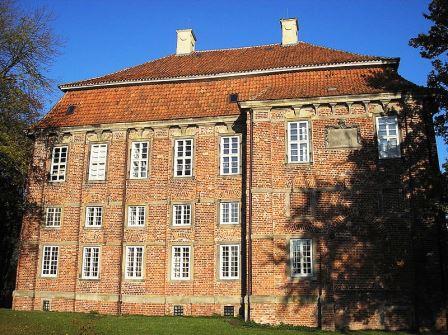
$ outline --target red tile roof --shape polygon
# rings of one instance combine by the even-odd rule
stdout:
[[[215,76],[219,74],[234,73],[241,73],[260,70],[282,69],[298,67],[310,67],[318,65],[323,65],[351,63],[362,63],[376,61],[388,61],[397,62],[399,59],[363,55],[317,46],[302,41],[294,45],[284,46],[278,44],[253,47],[219,50],[197,51],[187,55],[171,55],[100,77],[72,83],[61,85],[62,90],[72,87],[105,83],[129,81],[156,80],[171,78],[206,76]]]
[[[98,88],[69,90],[40,123],[39,127],[74,126],[128,122],[168,120],[174,119],[236,115],[240,113],[238,105],[229,101],[229,93],[238,93],[238,101],[247,101],[313,97],[377,93],[390,91],[380,79],[389,73],[384,66],[331,69],[323,69],[308,71],[288,72],[264,75],[231,77],[211,80],[200,80],[132,85],[111,86]],[[67,116],[66,112],[69,105],[76,105],[74,113]],[[403,82],[395,71],[391,71],[396,81]]]

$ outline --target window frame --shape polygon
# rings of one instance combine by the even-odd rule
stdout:
[[[108,159],[108,151],[109,147],[108,143],[91,143],[90,146],[89,160],[88,171],[88,178],[87,178],[89,182],[97,182],[106,181],[107,177]],[[104,163],[100,162],[93,162],[93,156],[94,150],[93,152],[94,147],[100,147],[105,146],[104,170],[104,176],[100,177],[97,177],[93,178],[92,175],[93,168],[92,164],[97,164],[97,166]],[[96,170],[96,175],[98,175],[98,167]]]
[[[290,164],[308,164],[312,162],[311,155],[312,150],[311,127],[311,120],[303,120],[288,121],[287,124],[287,162]],[[299,126],[300,122],[306,124],[306,130],[307,138],[306,142],[307,146],[307,151],[306,160],[300,161],[300,156],[299,152],[300,144],[305,142],[300,140],[299,139]],[[291,124],[297,124],[297,140],[291,141]],[[298,156],[297,154],[298,160],[296,161],[292,161],[292,144],[297,144]]]
[[[241,271],[241,249],[240,244],[235,244],[229,243],[227,244],[220,244],[219,247],[219,279],[224,281],[231,280],[239,280],[241,275],[240,273]],[[223,262],[223,248],[225,248],[226,247],[230,247],[229,251],[231,254],[231,248],[236,246],[238,251],[237,255],[237,259],[238,263],[237,270],[238,272],[236,276],[228,275],[230,276],[224,276],[223,271],[224,273]],[[229,259],[229,266],[228,271],[230,275],[231,273],[231,264],[232,260],[230,254]]]
[[[171,211],[172,215],[171,226],[176,228],[191,227],[193,224],[193,204],[189,203],[173,203],[171,206]],[[183,207],[187,206],[190,208],[189,219],[189,224],[182,223],[177,225],[176,220],[176,208],[177,206],[181,206]],[[185,211],[183,208],[181,211],[181,222],[183,222],[185,218],[184,215],[185,215]]]
[[[219,203],[219,224],[222,225],[227,226],[231,226],[240,225],[241,217],[241,209],[240,202],[238,201],[230,201],[224,200]],[[230,205],[229,206],[229,222],[225,222],[223,219],[223,206],[226,204]],[[237,222],[232,222],[232,205],[236,205],[237,207]]]
[[[49,206],[45,208],[44,223],[44,227],[47,228],[60,228],[62,223],[63,212],[62,207],[58,206]],[[54,211],[53,216],[53,224],[51,225],[48,224],[49,212],[51,210],[58,210],[59,212],[59,224],[57,225],[54,224],[54,218],[56,213]]]
[[[186,138],[175,138],[174,141],[173,165],[173,177],[176,178],[191,178],[194,176],[194,172],[195,154],[194,155],[195,147],[195,142],[194,138],[190,137]],[[178,143],[182,141],[191,141],[191,156],[186,157],[185,155],[181,158],[179,158],[178,155]],[[191,165],[190,172],[192,172],[188,175],[185,174],[185,160],[187,159],[191,159]],[[182,167],[182,175],[178,175],[177,172],[177,159],[182,159],[183,162]]]
[[[102,228],[103,224],[103,214],[104,216],[103,206],[99,205],[87,205],[85,209],[85,218],[84,227],[87,228]],[[100,217],[99,215],[100,220],[100,224],[99,225],[95,224],[89,225],[89,209],[93,209],[93,223],[95,223],[97,221],[95,220],[98,216],[96,209],[97,210],[99,209],[101,213]]]
[[[130,280],[140,280],[144,279],[145,263],[145,247],[141,245],[126,245],[125,248],[125,260],[124,264],[125,264],[124,270],[125,274],[125,279]],[[140,269],[141,275],[139,276],[133,276],[128,275],[128,269],[129,265],[128,260],[129,250],[132,248],[141,248],[141,260]],[[137,263],[136,256],[136,250],[134,254],[136,265],[132,265],[134,269],[132,273],[137,273],[136,267]]]
[[[149,141],[139,140],[140,141],[135,141],[131,142],[130,157],[129,178],[133,180],[148,179],[149,177],[149,163],[150,147],[150,143]],[[140,155],[138,159],[134,159],[134,145],[136,144],[146,144],[147,151],[146,154],[146,160],[141,158],[141,152],[140,150]],[[142,162],[146,162],[146,176],[144,177],[140,176],[140,167]],[[133,175],[133,171],[134,163],[136,160],[139,164],[138,165],[138,173],[139,175],[137,177]]]
[[[56,278],[58,275],[59,255],[59,252],[60,248],[58,245],[43,245],[42,249],[41,268],[41,277],[52,278]],[[50,248],[50,256],[49,254],[50,259],[48,261],[48,271],[50,272],[51,268],[51,265],[53,254],[54,249],[56,249],[56,260],[55,273],[53,274],[51,273],[46,274],[44,273],[45,267],[45,252],[46,248]]]
[[[126,223],[127,227],[132,228],[141,228],[146,226],[147,214],[147,205],[131,204],[127,206],[127,212]],[[137,214],[136,221],[138,222],[140,221],[138,217],[138,209],[144,208],[143,209],[143,224],[131,224],[131,208],[133,207],[137,208]]]
[[[241,174],[241,140],[239,135],[224,135],[220,136],[219,149],[219,168],[221,176],[233,176]],[[224,154],[224,139],[229,138],[229,151],[231,151],[232,147],[232,139],[235,138],[237,139],[237,149],[238,153],[234,154],[230,152],[228,154]],[[237,172],[232,172],[231,161],[232,157],[237,157]],[[224,170],[223,161],[225,157],[229,157],[229,172],[225,173]]]
[[[375,117],[376,135],[377,139],[378,155],[379,160],[388,159],[400,158],[401,156],[401,148],[400,129],[397,115],[379,115]],[[386,139],[388,143],[391,139],[395,138],[397,143],[396,145],[397,151],[398,154],[393,156],[386,156],[382,157],[381,154],[382,153],[380,145],[379,127],[379,123],[380,119],[390,119],[393,118],[395,122],[395,128],[396,134],[394,138],[394,136],[386,135]],[[389,133],[389,130],[386,126],[386,132]]]
[[[53,147],[52,152],[51,158],[49,182],[56,183],[61,182],[65,182],[66,180],[68,165],[69,149],[68,145],[58,145]],[[58,149],[62,150],[64,147],[66,150],[66,155],[65,159],[66,159],[65,163],[60,163],[60,159],[61,155],[59,152],[59,160],[56,164],[54,161],[55,155],[55,151]],[[64,171],[62,179],[59,179],[61,167],[63,165],[64,167]],[[52,173],[56,165],[57,167],[57,174]],[[53,180],[53,178],[54,174],[55,175],[59,178],[55,180]]]
[[[289,273],[291,278],[309,278],[314,276],[315,269],[314,268],[315,264],[314,263],[314,243],[312,238],[302,237],[298,237],[296,238],[291,238],[289,241],[289,250],[288,254],[289,262]],[[303,262],[304,264],[303,255],[300,261],[301,265],[301,273],[294,273],[294,267],[293,265],[294,261],[293,252],[294,242],[297,241],[301,241],[302,243],[306,241],[310,241],[310,273],[303,273]],[[301,255],[303,252],[303,246],[301,249]]]
[[[81,272],[81,278],[84,279],[99,279],[100,277],[101,257],[101,247],[99,246],[84,246],[83,249],[83,256]],[[97,275],[95,276],[89,275],[85,275],[86,259],[86,249],[90,249],[97,249],[98,251],[97,264],[96,263],[97,271]],[[92,267],[93,263],[91,260],[89,263],[90,267],[91,265]],[[93,272],[92,268],[91,270],[90,268],[90,272]]]
[[[172,245],[171,248],[171,260],[170,269],[171,267],[170,276],[170,280],[173,281],[187,281],[192,279],[192,270],[193,266],[192,261],[193,260],[192,253],[192,246],[190,245]],[[179,266],[180,267],[179,272],[181,276],[181,277],[175,277],[175,248],[181,248],[181,252]],[[188,276],[186,277],[182,277],[183,274],[182,272],[184,263],[184,254],[185,250],[183,249],[188,249]]]

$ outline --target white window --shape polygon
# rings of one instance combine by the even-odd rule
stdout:
[[[385,117],[376,117],[377,125],[377,132],[378,144],[379,158],[391,158],[400,157],[399,134],[397,118],[396,116],[389,116]]]
[[[239,150],[240,145],[238,136],[233,136],[229,137],[221,137],[220,160],[220,171],[221,175],[230,175],[239,174],[240,164],[239,160],[240,155]]]
[[[220,279],[239,279],[239,245],[220,245]]]
[[[88,206],[90,207],[86,207],[86,215],[85,226],[88,227],[101,227],[102,223],[102,207],[96,206]]]
[[[148,142],[133,142],[131,152],[131,161],[130,178],[134,179],[138,179],[147,178],[148,174],[148,148],[149,146]]]
[[[60,146],[58,147],[54,147],[53,149],[51,163],[50,181],[65,181],[66,170],[67,166],[67,162],[68,146]]]
[[[83,258],[82,274],[82,278],[89,279],[95,279],[99,278],[99,262],[100,248],[98,247],[84,247]]]
[[[220,223],[223,224],[239,224],[239,203],[237,202],[223,202],[221,203],[220,204]]]
[[[126,262],[125,269],[126,267],[125,277],[131,279],[139,279],[143,278],[142,266],[143,262],[143,246],[126,246]]]
[[[290,260],[291,276],[293,277],[308,276],[312,275],[312,266],[313,268],[312,259],[312,239],[292,239],[290,242]]]
[[[45,277],[56,277],[57,275],[58,263],[58,259],[59,247],[57,246],[44,246],[43,248],[42,267],[42,276]]]
[[[192,176],[193,149],[193,139],[181,139],[175,141],[175,148],[174,171],[174,175],[182,177],[187,176]]]
[[[173,226],[187,226],[191,225],[191,205],[189,204],[175,204],[177,205],[173,205]]]
[[[186,280],[190,279],[190,268],[191,246],[172,246],[172,253],[171,280]]]
[[[89,167],[89,180],[105,180],[106,174],[107,149],[107,144],[91,144],[91,149]]]
[[[305,163],[310,161],[310,152],[309,129],[309,121],[300,121],[298,122],[292,122],[288,123],[288,159],[289,163]]]
[[[46,207],[45,218],[45,226],[48,227],[60,227],[61,223],[61,219],[62,209],[59,207],[48,207],[47,209]]]
[[[129,206],[128,209],[128,226],[132,227],[139,226],[144,226],[145,222],[145,206]]]

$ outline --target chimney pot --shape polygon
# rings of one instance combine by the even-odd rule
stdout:
[[[282,44],[283,46],[296,44],[298,41],[298,22],[297,18],[291,18],[287,19],[282,19],[280,20],[282,31]]]
[[[196,38],[194,34],[192,29],[183,29],[181,30],[176,30],[177,36],[177,41],[176,54],[179,55],[184,55],[189,54],[195,51],[195,48]]]

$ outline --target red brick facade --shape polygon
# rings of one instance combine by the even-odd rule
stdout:
[[[42,310],[44,300],[50,301],[51,310],[124,314],[173,315],[174,306],[182,305],[185,315],[224,315],[224,306],[234,306],[235,312],[261,323],[284,323],[331,329],[335,327],[396,329],[413,327],[417,313],[415,292],[422,277],[416,278],[415,247],[412,236],[418,228],[427,231],[420,223],[432,220],[413,210],[414,189],[419,167],[431,170],[431,159],[436,160],[433,133],[426,130],[428,122],[418,113],[411,114],[400,93],[381,93],[326,96],[258,101],[253,97],[234,105],[238,112],[209,117],[160,119],[128,123],[114,123],[76,126],[71,115],[69,126],[37,131],[28,194],[30,210],[23,223],[17,283],[14,299],[14,310]],[[401,158],[378,159],[375,118],[381,115],[398,115]],[[305,163],[288,163],[288,122],[308,120],[310,129],[310,161]],[[240,174],[223,177],[220,173],[220,138],[227,135],[240,136]],[[290,243],[295,238],[311,240],[312,268],[309,276],[291,277]],[[173,177],[174,141],[178,138],[192,138],[194,143],[193,177]],[[148,179],[130,180],[130,154],[132,141],[149,142]],[[220,279],[220,248],[222,244],[240,245],[239,279]],[[171,280],[171,249],[173,245],[191,246],[190,280]],[[88,181],[89,160],[92,143],[108,143],[106,181]],[[49,182],[52,147],[62,144],[68,146],[68,162],[65,182]],[[143,246],[143,278],[130,280],[125,277],[125,246]],[[99,279],[82,279],[83,250],[84,246],[99,246]],[[42,277],[42,252],[45,245],[59,246],[57,277]],[[192,204],[192,224],[187,227],[172,226],[172,206],[175,202]],[[240,219],[237,225],[221,225],[219,204],[225,200],[239,203]],[[332,147],[330,129],[355,129],[357,145],[346,147]],[[147,216],[143,227],[128,227],[126,223],[128,205],[145,205]],[[103,207],[102,228],[85,228],[86,208],[89,204]],[[45,228],[42,212],[48,207],[62,207],[61,227]],[[427,304],[434,307],[428,322],[443,328],[443,302],[428,300]],[[431,273],[435,290],[441,290],[437,266],[424,262],[425,273]],[[434,234],[427,233],[426,246],[435,246]],[[103,91],[99,88],[88,91],[100,97]],[[438,254],[437,249],[432,255],[431,264]],[[169,87],[187,83],[169,83]],[[430,181],[426,175],[421,180]]]

